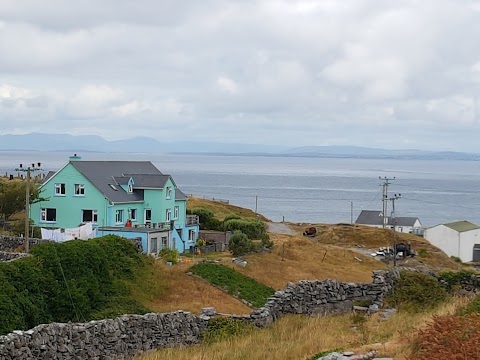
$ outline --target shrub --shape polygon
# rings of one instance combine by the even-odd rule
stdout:
[[[253,331],[254,327],[253,325],[245,322],[228,318],[216,318],[209,320],[207,330],[203,333],[202,337],[205,342],[210,343],[227,339],[231,337],[243,335],[247,334]]]
[[[235,256],[241,256],[253,250],[254,249],[254,245],[251,240],[247,237],[248,236],[237,229],[231,237],[229,241],[229,251]]]
[[[480,313],[480,295],[477,295],[469,304],[464,307],[461,308],[457,311],[458,315],[462,315],[463,316],[468,315],[474,313]]]
[[[174,249],[163,248],[159,253],[159,256],[164,260],[167,262],[172,262],[170,263],[176,264],[178,261],[179,254],[178,250]]]
[[[271,241],[268,233],[265,233],[262,237],[261,242],[262,246],[269,248],[272,248],[274,244],[273,241]]]
[[[226,215],[223,221],[226,222],[230,220],[237,219],[242,219],[239,215],[231,214],[227,215]]]
[[[463,263],[461,259],[460,258],[455,256],[451,256],[450,258],[454,261],[458,263]]]
[[[239,230],[245,234],[251,239],[261,239],[266,233],[266,227],[263,222],[254,220],[254,221],[249,220],[237,219],[230,219],[232,220],[225,221],[223,226],[225,231],[232,231]]]
[[[194,209],[188,210],[187,211],[188,214],[196,215],[199,217],[200,229],[211,230],[216,230],[223,231],[223,224],[220,220],[216,219],[213,212],[207,209],[201,208]]]
[[[445,288],[434,278],[428,275],[422,273],[402,271],[400,278],[396,279],[395,282],[394,293],[386,298],[388,304],[408,311],[415,312],[434,307],[447,299],[448,294]]]
[[[428,256],[428,253],[426,248],[420,248],[418,252],[418,256],[422,258],[424,258]]]
[[[135,278],[139,270],[148,264],[148,258],[138,252],[130,240],[111,235],[87,241],[81,240],[70,241],[63,243],[48,243],[35,246],[31,251],[31,256],[7,263],[0,263],[0,335],[16,329],[29,329],[41,323],[53,322],[86,321],[96,318],[103,313],[118,315],[128,312],[146,312],[145,308],[131,298],[126,282]]]
[[[247,301],[257,308],[264,305],[269,297],[274,294],[275,290],[274,289],[263,284],[254,279],[240,273],[222,264],[208,263],[199,263],[190,268],[190,271],[194,274],[201,277],[209,282],[226,290],[228,293],[238,297]]]
[[[461,270],[459,271],[453,271],[443,272],[439,274],[440,279],[444,280],[447,284],[447,288],[450,292],[456,285],[460,285],[463,282],[470,280],[472,276],[474,273],[473,271],[465,270]]]

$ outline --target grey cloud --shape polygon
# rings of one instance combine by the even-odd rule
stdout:
[[[472,134],[479,131],[480,50],[473,39],[480,38],[480,7],[476,1],[432,0],[419,1],[327,0],[314,2],[305,0],[195,1],[67,1],[55,0],[41,3],[32,1],[0,2],[0,116],[3,132],[51,131],[84,134],[90,133],[112,138],[135,136],[186,136],[202,140],[230,138],[234,133],[236,141],[296,145],[340,144],[430,148],[455,148],[460,143],[463,149],[480,151]],[[445,134],[455,134],[450,140]]]

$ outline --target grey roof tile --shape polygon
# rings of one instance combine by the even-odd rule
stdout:
[[[70,163],[92,183],[99,191],[103,193],[106,198],[115,203],[122,202],[128,202],[143,201],[143,193],[138,192],[128,193],[119,186],[115,186],[116,190],[108,184],[115,184],[114,177],[120,178],[125,177],[125,174],[136,174],[159,175],[164,175],[149,161],[81,161],[71,161]]]

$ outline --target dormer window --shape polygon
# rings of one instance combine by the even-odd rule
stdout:
[[[129,193],[133,193],[133,187],[134,183],[133,178],[130,178],[127,185],[127,192]]]

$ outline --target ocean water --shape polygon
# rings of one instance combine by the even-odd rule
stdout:
[[[252,209],[257,205],[258,212],[275,221],[312,222],[337,223],[354,221],[361,210],[382,210],[382,192],[380,177],[394,178],[389,188],[389,195],[401,194],[401,199],[396,202],[396,216],[418,216],[424,226],[431,226],[439,223],[465,219],[480,224],[480,163],[473,161],[443,161],[372,159],[351,159],[284,157],[196,155],[172,154],[167,155],[84,153],[80,155],[86,160],[151,160],[162,172],[172,175],[178,187],[188,194],[229,200],[233,204]],[[0,151],[0,173],[15,173],[14,169],[21,163],[41,162],[44,170],[57,170],[67,161],[70,154],[59,152],[14,152]]]

